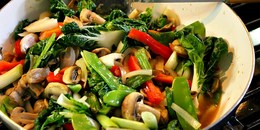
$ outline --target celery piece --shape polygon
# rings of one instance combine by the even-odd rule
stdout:
[[[53,33],[51,37],[50,37],[43,50],[38,58],[35,63],[33,67],[33,69],[37,68],[40,64],[43,56],[48,52],[50,48],[53,44],[55,40],[56,34],[57,33]]]
[[[98,114],[97,113],[96,118],[100,124],[101,124],[103,128],[107,129],[108,128],[112,128],[110,127],[115,128],[119,128],[117,124],[116,124],[112,121],[111,120],[107,115],[102,114]]]
[[[73,84],[71,85],[67,85],[67,88],[68,86],[73,93],[78,93],[82,88],[81,84]]]
[[[149,130],[149,129],[144,123],[136,121],[130,120],[125,119],[116,117],[111,117],[111,120],[117,124],[120,128],[126,128],[140,130]]]
[[[21,77],[23,73],[22,65],[20,64],[18,65],[12,69],[2,75],[0,75],[0,89],[2,89],[15,81]]]
[[[102,78],[108,85],[111,90],[118,90],[118,88],[120,84],[113,74],[109,70],[102,62],[97,56],[95,53],[92,53],[84,50],[82,54],[81,52],[81,54],[88,67],[89,64]]]
[[[85,114],[73,114],[71,119],[72,125],[74,130],[96,130],[96,129],[92,124],[88,118]]]
[[[142,69],[152,69],[150,64],[148,60],[148,57],[147,57],[145,48],[143,48],[139,49],[135,54],[136,59],[137,57],[138,62],[140,65]]]
[[[142,119],[147,127],[150,129],[155,130],[153,129],[158,129],[158,125],[157,120],[155,116],[155,115],[150,112],[146,111],[147,112],[142,112],[141,115]]]

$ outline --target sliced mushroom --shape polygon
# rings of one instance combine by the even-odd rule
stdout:
[[[87,9],[83,9],[80,14],[80,19],[81,21],[84,25],[94,23],[98,24],[102,24],[106,22],[107,21],[94,12],[91,12],[93,11]]]
[[[197,91],[190,91],[191,95],[191,97],[193,100],[196,96],[197,97],[198,94]]]
[[[181,44],[177,38],[176,41],[175,39],[172,43],[173,47],[172,49],[177,52],[177,55],[178,53],[180,57],[181,56],[185,58],[186,58],[188,54],[186,50],[181,46]]]
[[[75,22],[79,27],[80,28],[84,27],[83,26],[82,22],[80,21],[78,17],[75,16],[71,17],[66,16],[63,22],[63,24],[72,23],[70,22]]]
[[[164,32],[171,31],[173,26],[175,25],[173,24],[175,23],[171,22],[167,24],[163,27],[159,29],[156,30],[159,32]]]
[[[28,83],[39,83],[46,79],[46,77],[47,77],[49,73],[49,69],[47,68],[35,68],[37,69],[33,69],[27,72],[26,79]]]
[[[81,77],[81,72],[82,74],[81,68],[77,66],[72,66],[70,67],[64,71],[63,80],[64,83],[69,84],[76,84],[80,81]]]
[[[39,99],[41,100],[37,100],[34,105],[34,110],[33,108],[34,113],[39,113],[45,109],[49,108],[48,107],[48,103],[47,99]]]
[[[33,124],[35,119],[37,118],[38,114],[36,114],[25,112],[25,109],[21,107],[16,107],[11,111],[10,118],[10,119],[17,123],[18,124],[22,126],[26,125],[27,124]]]
[[[136,103],[141,100],[143,100],[144,96],[140,93],[138,92],[134,92],[126,96],[122,104],[121,110],[122,112],[122,117],[126,119],[133,120],[140,120],[140,117],[137,117],[136,110],[136,105],[137,107]]]
[[[28,49],[33,45],[37,43],[39,40],[38,35],[37,35],[33,33],[30,33],[28,34],[24,37],[22,39],[20,43],[21,52],[24,54],[26,54]]]
[[[8,96],[10,97],[10,101],[17,106],[23,106],[24,104],[24,102],[21,95],[16,91],[14,91]]]
[[[79,0],[71,0],[69,4],[68,3],[68,7],[74,10],[74,11],[78,11],[78,5],[77,7]]]
[[[31,95],[35,97],[34,98],[38,99],[38,98],[43,91],[44,91],[44,87],[40,84],[36,83],[33,83],[29,84],[30,91],[31,90],[34,94]]]
[[[9,95],[14,91],[14,87],[13,87],[11,88],[10,88],[5,91],[5,95]]]
[[[97,48],[92,51],[92,52],[97,54],[98,57],[101,57],[111,53],[111,52],[112,51],[107,48]]]
[[[52,83],[49,83],[45,89],[45,94],[49,99],[52,98],[56,100],[57,100],[61,93],[62,94],[70,94],[71,96],[71,90],[65,85],[61,83],[54,82],[50,82]]]

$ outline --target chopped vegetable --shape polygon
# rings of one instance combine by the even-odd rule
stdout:
[[[98,121],[102,126],[104,129],[111,128],[118,128],[118,125],[113,122],[107,115],[101,114],[97,114],[96,117]]]
[[[128,66],[130,71],[140,70],[141,68],[138,62],[136,57],[132,55],[131,55],[128,62]]]
[[[142,112],[141,115],[142,119],[147,127],[150,129],[158,129],[157,119],[156,119],[155,115],[150,112]]]
[[[116,123],[119,127],[124,128],[132,129],[143,130],[148,130],[149,128],[143,123],[136,121],[129,120],[121,118],[115,117],[111,117],[111,120]]]
[[[114,76],[121,77],[121,73],[120,68],[116,65],[112,66],[113,67],[109,70],[113,73]]]
[[[96,130],[96,129],[91,123],[88,118],[85,114],[73,114],[72,117],[71,121],[72,123],[73,129],[76,130]]]
[[[63,23],[62,22],[58,22],[58,26],[50,30],[47,30],[40,33],[39,40],[43,40],[47,38],[52,36],[53,33],[56,33],[56,37],[57,37],[62,33],[61,29],[63,25]]]
[[[200,126],[199,122],[196,120],[198,120],[192,101],[189,86],[188,80],[184,77],[176,77],[173,82],[172,85],[173,98],[174,102],[171,106],[171,108],[177,112],[177,116],[180,123],[183,129],[198,129]],[[190,124],[191,123],[190,122],[194,122],[194,125]],[[189,115],[188,118],[186,118],[187,114]],[[182,108],[181,110],[178,108]],[[187,121],[191,121],[189,122]],[[175,105],[176,104],[178,105]]]
[[[18,58],[23,58],[21,59],[25,58],[25,56],[21,51],[21,46],[20,45],[21,39],[18,39],[15,43],[15,52]]]
[[[146,50],[143,48],[139,49],[135,54],[135,56],[142,69],[152,69],[150,64],[148,60],[148,58],[146,54]]]
[[[114,90],[110,91],[104,95],[103,99],[104,103],[105,103],[112,106],[119,107],[120,107],[125,97],[129,94],[133,92],[134,91],[122,90]]]
[[[145,91],[147,95],[147,97],[149,101],[149,102],[159,105],[160,103],[164,98],[160,90],[157,86],[154,85],[152,80],[148,80],[150,81],[145,82],[143,85]]]
[[[169,75],[166,75],[158,71],[154,71],[153,74],[156,76],[152,79],[156,79],[155,80],[163,82],[163,83],[172,84],[172,83],[174,79],[174,77]]]
[[[4,88],[15,81],[21,77],[23,73],[22,66],[23,65],[19,64],[13,68],[9,71],[1,75],[0,76],[0,89],[3,89]]]
[[[81,84],[73,84],[71,85],[67,85],[73,93],[78,93],[82,88]]]
[[[62,79],[63,78],[63,74],[59,73],[58,72],[55,76],[54,73],[55,72],[49,72],[49,74],[46,78],[49,83],[52,82],[57,82],[65,84]]]
[[[135,29],[133,29],[129,32],[128,37],[138,41],[144,44],[145,45],[149,46],[151,50],[155,53],[160,55],[167,59],[171,56],[172,52],[172,51],[169,47],[165,46],[162,44],[158,42],[149,35],[145,33]]]

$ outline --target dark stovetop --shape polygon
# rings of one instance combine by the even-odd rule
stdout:
[[[230,117],[232,118],[223,126],[219,126],[223,129],[228,130],[232,129],[233,130],[251,129],[250,130],[256,129],[260,129],[260,75],[260,40],[256,40],[260,38],[260,15],[259,11],[260,3],[252,3],[248,4],[244,3],[241,4],[229,4],[229,5],[237,14],[242,20],[245,24],[252,37],[254,44],[255,53],[256,59],[255,71],[253,79],[249,89],[247,93],[243,99],[235,112],[232,113],[236,113]],[[0,9],[8,2],[11,0],[1,0],[0,3]],[[0,121],[0,129],[3,130],[7,129]],[[255,37],[256,33],[259,37]]]

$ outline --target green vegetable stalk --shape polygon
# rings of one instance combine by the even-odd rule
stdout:
[[[143,130],[149,130],[149,129],[144,123],[136,121],[130,120],[125,119],[116,117],[111,117],[111,120],[117,124],[120,128],[126,128],[130,129]]]
[[[0,107],[4,106],[7,112],[7,113],[11,113],[11,111],[17,106],[13,104],[10,102],[10,97],[8,96],[6,97],[2,100],[3,105]]]
[[[100,124],[101,124],[104,129],[111,128],[119,128],[119,126],[112,121],[111,120],[107,115],[103,114],[96,114],[96,118]]]
[[[49,39],[43,50],[40,55],[36,61],[35,65],[33,66],[33,70],[34,69],[38,67],[42,59],[42,58],[45,54],[46,53],[47,53],[53,44],[55,40],[56,34],[57,33],[53,33],[51,37]]]
[[[92,124],[88,118],[85,114],[73,114],[72,117],[71,121],[72,123],[73,129],[76,130],[85,130],[83,129],[92,130],[96,130],[96,129]]]
[[[150,64],[148,60],[148,58],[146,54],[146,50],[143,48],[139,49],[135,54],[136,59],[137,57],[138,62],[140,65],[142,69],[152,69]]]
[[[171,118],[176,119],[177,118],[175,112],[171,107],[172,104],[174,100],[173,99],[173,93],[168,86],[167,88],[166,86],[165,90],[166,94],[167,106],[169,114]]]

